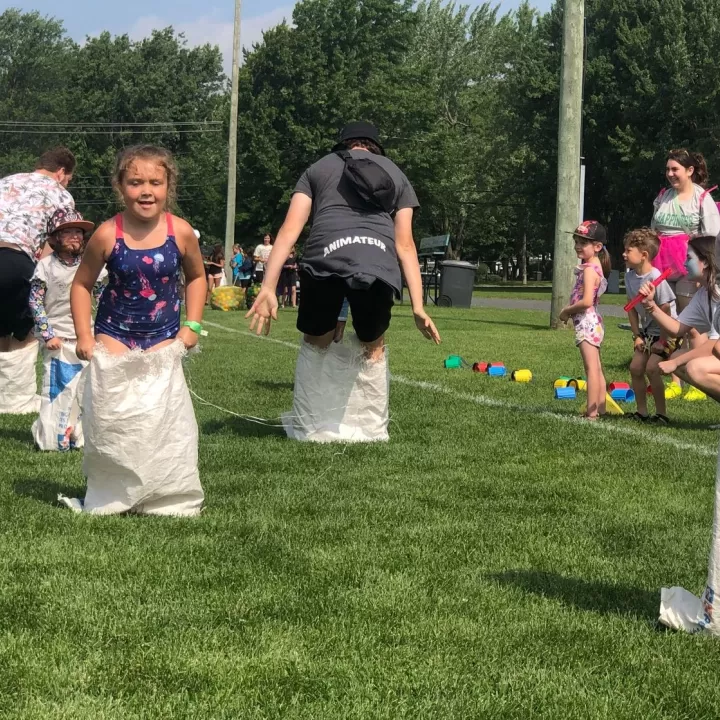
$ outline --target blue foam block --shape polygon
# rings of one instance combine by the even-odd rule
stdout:
[[[633,402],[635,399],[635,395],[633,389],[623,388],[619,388],[614,390],[610,394],[612,399],[618,402]]]
[[[555,399],[576,399],[576,392],[577,392],[575,387],[559,387],[554,390]]]

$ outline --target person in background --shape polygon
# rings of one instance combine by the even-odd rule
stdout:
[[[240,266],[238,280],[241,287],[246,288],[250,285],[252,281],[254,265],[252,249],[249,248],[244,251],[242,265]]]
[[[233,253],[231,261],[231,265],[233,276],[233,285],[239,285],[239,280],[240,269],[244,259],[242,248],[236,244],[233,247]]]
[[[668,426],[670,422],[666,414],[666,401],[662,376],[656,363],[649,364],[651,354],[655,353],[663,360],[669,358],[675,348],[675,343],[667,341],[667,335],[656,319],[655,312],[651,313],[641,304],[627,313],[633,334],[634,352],[630,367],[637,408],[631,419]],[[641,228],[630,232],[625,236],[623,257],[629,270],[625,278],[627,298],[633,299],[644,285],[657,279],[662,273],[651,264],[658,252],[660,241],[657,233],[649,228]],[[676,319],[675,297],[668,283],[665,279],[655,290],[654,298],[659,310]],[[651,387],[656,411],[654,416],[649,416],[647,406],[647,392],[646,375]]]
[[[46,242],[48,224],[54,213],[60,208],[75,209],[74,199],[67,190],[76,166],[76,161],[72,152],[63,146],[43,153],[32,172],[10,175],[0,180],[0,353],[21,349],[35,341],[32,332],[34,321],[29,308],[30,286],[35,267]]]
[[[278,299],[281,306],[286,308],[289,304],[292,308],[296,307],[297,282],[298,274],[297,272],[298,268],[297,257],[293,248],[283,266],[280,279]]]
[[[44,372],[39,419],[32,426],[33,437],[39,450],[62,451],[72,449],[82,436],[80,428],[80,410],[77,397],[79,384],[69,382],[85,363],[81,363],[75,352],[76,335],[70,307],[70,289],[84,252],[88,233],[94,229],[94,223],[85,220],[74,208],[56,210],[48,224],[48,243],[53,251],[38,262],[31,283],[29,303],[35,324],[35,335],[44,345]],[[65,378],[68,404],[58,411],[53,389],[58,387],[57,374],[64,363],[66,367]],[[94,298],[99,301],[107,274],[104,267],[93,289]]]
[[[604,324],[597,308],[599,298],[607,289],[606,277],[610,271],[610,256],[605,246],[606,238],[605,228],[596,221],[584,221],[575,231],[573,235],[575,251],[581,263],[575,270],[576,280],[570,299],[570,304],[562,310],[559,317],[563,321],[572,318],[575,331],[575,343],[581,354],[587,379],[587,410],[584,418],[594,421],[606,413],[606,388],[600,353],[601,346],[604,338]]]
[[[255,272],[254,281],[258,283],[262,283],[264,277],[265,265],[269,257],[272,250],[273,237],[270,233],[266,233],[263,238],[263,243],[256,246],[253,255],[253,259],[255,263]]]
[[[688,278],[685,263],[689,238],[697,236],[717,236],[720,232],[720,214],[707,188],[709,175],[704,155],[682,148],[669,151],[666,163],[666,176],[670,187],[662,190],[655,199],[651,228],[658,232],[660,239],[660,250],[652,262],[653,266],[662,272],[669,267],[674,271],[667,282],[676,297],[677,311],[682,313],[698,289],[698,284]],[[683,394],[680,378],[674,375],[672,381],[664,390],[666,399],[678,398]],[[688,400],[697,399],[697,393],[690,386]],[[697,340],[690,339],[690,346],[695,348]]]
[[[212,292],[216,287],[220,287],[223,278],[225,258],[223,246],[219,244],[214,247],[210,258],[205,267],[207,277],[208,287],[206,304],[209,304]]]
[[[712,236],[691,238],[688,244],[688,253],[686,264],[688,279],[699,283],[701,287],[691,300],[690,304],[674,319],[662,311],[655,301],[655,289],[652,283],[646,283],[640,289],[640,293],[645,296],[643,303],[646,310],[669,336],[679,338],[694,337],[696,342],[693,348],[684,346],[673,353],[668,359],[663,361],[658,355],[652,355],[648,362],[648,369],[652,370],[656,364],[663,374],[675,373],[691,386],[685,398],[689,400],[701,400],[706,398],[701,378],[688,376],[687,367],[695,358],[707,358],[712,356],[714,346],[720,337],[713,325],[713,320],[720,306],[720,296],[717,285],[717,276],[718,268],[715,253],[716,238]],[[709,364],[713,365],[718,362],[714,357]]]

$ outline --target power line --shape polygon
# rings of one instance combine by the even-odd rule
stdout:
[[[0,126],[14,126],[43,127],[140,127],[152,126],[150,127],[163,126],[221,125],[223,121],[204,120],[199,121],[184,121],[144,122],[125,122],[121,121],[113,122],[78,122],[74,123],[56,122],[14,121],[0,121]]]
[[[130,134],[167,134],[216,133],[223,132],[222,128],[214,129],[203,128],[198,130],[188,129],[149,130],[145,129],[135,130],[60,130],[34,130],[0,129],[0,134],[30,134],[53,135],[105,135]]]

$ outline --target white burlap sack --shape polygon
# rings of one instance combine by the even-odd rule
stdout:
[[[38,343],[34,342],[19,350],[0,353],[0,414],[25,414],[38,412],[40,405],[40,398],[37,392],[37,385],[36,366],[38,354]]]
[[[71,508],[95,514],[115,514],[129,511],[158,515],[194,516],[200,513],[204,497],[198,474],[198,429],[182,366],[185,349],[180,340],[156,352],[132,351],[122,355],[111,355],[98,345],[89,366],[81,403],[85,444],[83,469],[87,480],[85,503],[62,497],[58,498]]]
[[[720,598],[717,594],[720,590],[720,455],[719,453],[716,474],[714,517],[706,587],[701,599],[681,587],[661,588],[661,598],[660,621],[670,628],[692,632],[702,632],[720,636]]]
[[[41,400],[39,417],[32,425],[33,437],[38,448],[45,451],[65,451],[83,446],[83,437],[79,401],[84,367],[88,364],[79,360],[75,352],[75,343],[64,342],[59,350],[43,350],[43,374]]]
[[[320,350],[302,341],[296,367],[293,410],[281,417],[287,436],[300,441],[325,442],[371,442],[388,440],[389,410],[389,375],[386,352],[379,362],[370,362],[364,357],[361,345],[354,336],[345,343],[334,343],[326,350]]]

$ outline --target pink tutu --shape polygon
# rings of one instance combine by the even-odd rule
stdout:
[[[668,280],[676,281],[687,274],[685,267],[685,263],[687,255],[688,242],[691,237],[686,234],[676,234],[672,235],[660,236],[660,246],[658,254],[651,262],[652,266],[663,272],[666,268],[671,268],[673,273]]]

